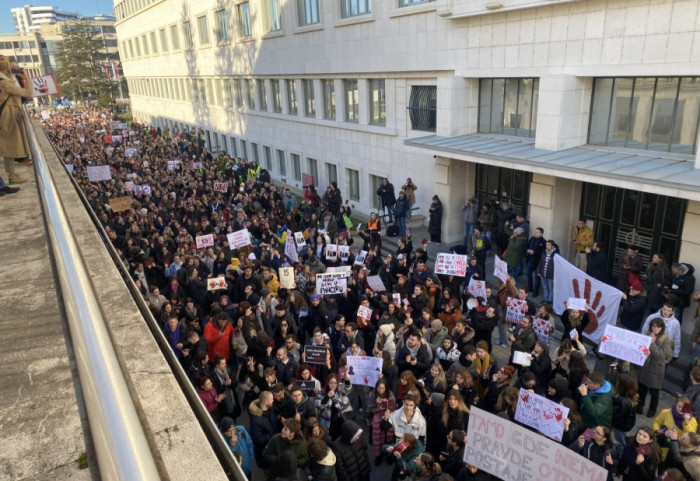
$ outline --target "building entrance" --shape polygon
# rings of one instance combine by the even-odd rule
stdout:
[[[506,201],[509,202],[515,214],[523,213],[527,217],[529,201],[530,184],[532,180],[532,173],[487,165],[479,164],[476,167],[476,195],[481,205],[485,203],[502,202]]]

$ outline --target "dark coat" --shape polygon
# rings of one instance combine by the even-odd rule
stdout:
[[[404,217],[410,212],[411,206],[409,199],[404,195],[402,199],[400,195],[395,204],[394,213],[396,217]]]
[[[441,233],[442,216],[443,210],[441,201],[436,203],[431,203],[429,210],[429,222],[428,231],[430,234],[437,235]]]
[[[620,321],[625,328],[636,332],[639,332],[644,320],[644,314],[647,304],[647,299],[645,296],[639,295],[634,296],[628,295],[627,298],[622,300],[620,314]]]
[[[417,352],[415,365],[411,365],[406,361],[406,357],[410,355],[410,352],[407,346],[405,346],[398,350],[396,356],[396,363],[399,370],[401,372],[409,370],[418,378],[422,376],[424,372],[430,368],[431,359],[425,346],[422,343]]]
[[[369,447],[365,434],[363,433],[352,443],[352,439],[360,428],[358,424],[353,421],[349,420],[343,423],[340,437],[334,444],[333,449],[336,456],[336,472],[338,481],[368,481],[371,470],[371,465],[368,451]]]
[[[592,251],[587,254],[587,273],[594,278],[601,281],[606,282],[607,278],[607,254],[601,251],[596,252]]]
[[[383,183],[377,188],[377,194],[380,198],[384,206],[393,206],[396,202],[394,187],[389,181],[385,186]]]
[[[250,425],[250,433],[254,448],[254,454],[257,462],[261,469],[266,469],[267,465],[263,457],[263,451],[274,435],[279,431],[278,426],[278,421],[274,409],[271,408],[264,412],[260,408],[259,400],[255,400],[249,405]]]
[[[268,479],[273,480],[279,477],[283,477],[284,473],[288,473],[290,469],[283,455],[286,451],[292,451],[297,461],[297,468],[303,468],[306,464],[308,460],[308,450],[306,441],[300,433],[297,433],[293,439],[289,440],[282,437],[282,434],[275,434],[270,441],[264,451],[263,457],[269,469],[269,474]]]

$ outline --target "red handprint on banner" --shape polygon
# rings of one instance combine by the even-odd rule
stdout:
[[[585,299],[588,307],[589,321],[588,325],[585,327],[584,332],[588,334],[595,332],[598,328],[599,323],[598,320],[605,312],[605,305],[599,305],[603,294],[600,290],[597,291],[591,301],[592,287],[590,280],[586,279],[583,287],[583,291],[581,291],[578,279],[572,279],[572,285],[574,292],[574,297]]]

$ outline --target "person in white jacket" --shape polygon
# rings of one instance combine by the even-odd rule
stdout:
[[[391,413],[387,411],[384,417],[393,427],[397,442],[402,439],[404,433],[409,433],[424,442],[426,434],[426,421],[417,406],[417,400],[411,394],[407,394],[403,400],[403,406]]]
[[[659,311],[648,316],[645,321],[641,331],[643,333],[648,332],[650,321],[655,318],[661,318],[665,324],[665,333],[674,341],[673,354],[674,359],[679,357],[681,349],[681,324],[674,316],[674,306],[668,302],[665,302]]]

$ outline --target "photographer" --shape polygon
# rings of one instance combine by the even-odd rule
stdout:
[[[26,75],[23,69],[12,69],[10,61],[6,56],[0,56],[0,154],[4,159],[5,170],[10,184],[18,184],[28,181],[19,177],[15,172],[14,158],[29,158],[29,147],[22,117],[22,97],[29,97],[33,95],[33,82],[26,82],[26,87],[21,87],[16,77],[26,80]],[[7,193],[12,193],[3,182],[0,186],[0,192]]]
[[[464,236],[463,245],[467,250],[468,252],[472,250],[473,246],[472,245],[471,238],[475,229],[479,215],[479,206],[477,198],[471,197],[459,208],[464,214],[463,220],[464,224]]]

